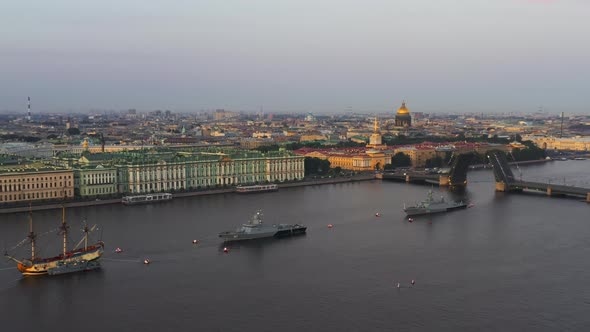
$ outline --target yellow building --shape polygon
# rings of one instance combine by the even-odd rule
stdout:
[[[566,138],[546,137],[534,137],[526,138],[531,140],[539,147],[545,149],[557,150],[576,151],[590,151],[590,137],[583,137],[579,136],[577,137]]]
[[[330,161],[330,167],[340,167],[343,169],[355,171],[370,171],[378,169],[383,169],[384,165],[392,163],[391,162],[392,153],[384,151],[369,150],[365,152],[360,151],[356,152],[336,151],[314,151],[303,154],[307,157],[313,157]]]
[[[28,202],[46,200],[58,200],[70,198],[74,197],[74,180],[72,171],[54,167],[49,167],[45,165],[39,165],[31,164],[24,167],[6,167],[0,169],[0,203]]]
[[[408,147],[401,147],[394,150],[394,155],[400,152],[405,154],[411,159],[411,163],[413,167],[424,167],[426,164],[426,160],[436,157],[439,154],[434,147],[430,148],[426,147],[421,147],[412,146]],[[444,153],[441,154],[444,156]]]

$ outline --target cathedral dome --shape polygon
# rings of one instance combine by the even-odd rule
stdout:
[[[405,100],[402,104],[402,105],[397,111],[396,115],[409,115],[409,113],[410,113],[405,104]]]

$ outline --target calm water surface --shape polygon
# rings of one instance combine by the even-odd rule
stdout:
[[[492,172],[472,171],[466,192],[453,194],[435,187],[437,194],[476,203],[473,208],[442,215],[417,218],[410,224],[402,212],[403,202],[413,203],[425,197],[429,187],[378,181],[284,189],[277,193],[184,198],[157,205],[124,207],[118,205],[67,210],[72,229],[71,244],[76,242],[81,218],[100,225],[103,238],[107,245],[102,270],[57,277],[22,278],[9,262],[0,262],[0,326],[2,331],[175,331],[179,330],[224,331],[398,331],[416,330],[459,331],[589,331],[590,324],[590,206],[575,199],[547,198],[543,196],[495,193]],[[267,222],[302,223],[308,225],[308,234],[300,237],[232,245],[227,255],[215,233],[233,229],[248,218],[257,208],[263,209]],[[590,161],[564,161],[520,168],[524,179],[574,184],[590,187]],[[0,240],[11,246],[20,241],[27,233],[27,214],[0,215]],[[34,213],[36,232],[41,233],[54,229],[61,219],[59,210]],[[41,254],[50,255],[59,251],[59,238],[51,232],[40,239]],[[154,263],[146,266],[140,262],[147,257]],[[113,252],[117,246],[125,250],[120,255]],[[18,253],[19,257],[27,254],[23,247]],[[201,241],[196,246],[191,243],[194,238]]]

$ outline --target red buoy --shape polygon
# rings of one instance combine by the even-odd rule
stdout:
[[[229,251],[230,250],[226,247],[224,247],[223,250],[224,253],[228,253]]]

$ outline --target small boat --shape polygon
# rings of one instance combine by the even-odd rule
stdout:
[[[434,200],[432,190],[429,190],[428,194],[427,199],[414,206],[406,207],[404,203],[404,212],[409,216],[446,212],[458,209],[466,208],[467,204],[463,202],[447,202],[442,196],[440,200]]]
[[[299,224],[267,224],[263,223],[263,214],[259,209],[251,218],[249,221],[234,231],[228,231],[219,233],[219,237],[223,239],[226,242],[248,240],[273,237],[284,237],[305,234],[307,227]]]
[[[269,192],[278,191],[278,185],[276,184],[269,184],[265,185],[256,185],[242,186],[240,185],[236,187],[235,192],[238,193],[250,193]]]
[[[573,159],[575,160],[587,160],[587,158],[580,157],[576,157],[576,158]]]
[[[125,205],[129,205],[142,204],[166,201],[172,200],[173,196],[171,193],[156,193],[154,194],[139,195],[131,196],[126,196],[122,198],[122,203]]]

